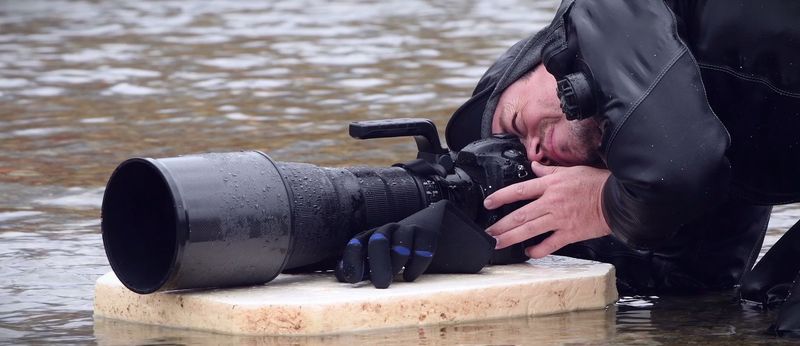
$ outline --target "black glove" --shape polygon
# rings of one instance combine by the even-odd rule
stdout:
[[[355,283],[370,279],[376,288],[387,288],[391,283],[394,276],[403,270],[403,279],[409,282],[413,281],[423,273],[477,273],[488,263],[495,245],[496,241],[453,204],[446,199],[432,204],[428,207],[396,223],[390,223],[377,228],[360,233],[350,240],[343,253],[342,259],[335,268],[336,277],[341,282]]]

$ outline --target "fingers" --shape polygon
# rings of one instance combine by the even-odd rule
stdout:
[[[344,250],[342,259],[335,268],[336,278],[341,282],[355,283],[369,279],[376,288],[387,288],[393,280],[394,275],[402,270],[404,281],[413,281],[426,271],[432,261],[437,244],[439,234],[438,230],[430,230],[413,225],[409,226],[391,223],[374,230],[360,233],[350,240]]]
[[[483,201],[487,209],[495,209],[501,206],[516,202],[508,207],[516,209],[489,227],[486,231],[497,239],[497,248],[502,248],[551,231],[555,233],[538,244],[527,248],[530,257],[539,258],[551,253],[568,244],[583,240],[595,238],[610,234],[610,230],[602,212],[602,189],[610,175],[610,171],[586,166],[559,167],[542,165],[534,162],[531,167],[538,178],[509,186],[499,190]],[[532,198],[532,202],[523,201]],[[525,203],[519,207],[515,205]]]
[[[553,218],[548,215],[546,215],[539,218],[532,220],[501,234],[494,236],[497,241],[495,248],[497,249],[501,249],[547,232],[554,229]]]
[[[565,236],[564,232],[554,232],[553,234],[543,240],[538,244],[534,246],[528,247],[525,251],[528,256],[536,259],[544,257],[556,251],[571,242],[568,238],[568,236]]]
[[[535,220],[545,215],[549,214],[547,211],[540,207],[540,203],[538,200],[527,204],[513,211],[487,228],[486,231],[489,235],[496,236],[500,235],[533,220]]]
[[[403,279],[408,282],[414,281],[417,278],[427,269],[431,262],[437,245],[438,232],[431,231],[415,226],[409,226],[413,228],[414,237],[413,252],[403,272]]]
[[[381,227],[370,236],[368,244],[368,250],[367,254],[369,259],[370,272],[370,278],[373,284],[377,288],[386,288],[391,284],[393,275],[392,268],[392,262],[390,249],[392,233],[397,228],[398,224],[388,224]]]
[[[493,193],[484,200],[484,207],[489,210],[492,210],[504,205],[518,201],[535,199],[539,197],[543,194],[546,187],[546,183],[545,178],[537,178],[514,184],[503,188]]]
[[[357,283],[366,279],[368,271],[366,260],[366,245],[369,237],[372,233],[372,230],[358,234],[348,242],[343,252],[342,259],[337,265],[335,269],[335,273],[337,278],[340,282]]]
[[[411,254],[411,250],[413,245],[414,228],[401,226],[397,228],[392,237],[391,260],[391,270],[393,275],[399,273],[407,263]]]
[[[546,166],[534,160],[531,164],[532,171],[537,177],[541,177],[555,173],[559,170],[560,166]]]

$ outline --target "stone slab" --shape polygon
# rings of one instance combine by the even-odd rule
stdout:
[[[96,316],[141,323],[243,335],[324,335],[378,329],[454,323],[515,317],[546,315],[581,310],[602,309],[617,300],[614,269],[611,265],[556,256],[548,257],[519,264],[487,267],[477,274],[425,274],[414,283],[394,282],[388,289],[376,290],[367,282],[354,285],[337,282],[331,274],[281,275],[268,284],[248,287],[205,290],[190,290],[140,295],[126,289],[111,272],[98,279],[95,288],[94,312]]]

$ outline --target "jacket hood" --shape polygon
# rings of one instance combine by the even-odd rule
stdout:
[[[446,141],[450,150],[458,151],[468,144],[482,138],[490,137],[493,113],[504,90],[521,77],[541,63],[541,52],[544,45],[548,30],[545,28],[539,32],[515,44],[495,61],[491,67],[484,73],[473,92],[472,97],[454,112],[447,125],[445,133]]]
[[[495,61],[480,79],[471,98],[455,111],[448,122],[445,133],[446,141],[450,150],[458,151],[468,144],[479,139],[491,136],[492,118],[500,97],[504,91],[508,87],[542,62],[542,49],[554,36],[554,24],[550,24],[538,32],[516,43]],[[559,18],[573,1],[567,0],[562,3],[556,14],[555,18]]]

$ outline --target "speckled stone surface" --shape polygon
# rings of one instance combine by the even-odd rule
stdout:
[[[134,322],[245,335],[307,335],[330,334],[376,329],[553,314],[577,310],[602,309],[617,300],[613,265],[549,255],[546,259],[532,260],[522,264],[486,267],[479,274],[465,275],[443,274],[422,276],[414,283],[394,282],[389,289],[376,290],[367,282],[354,285],[337,282],[330,274],[282,275],[266,285],[237,288],[172,292],[141,295],[128,291],[111,272],[97,279],[95,290],[94,312],[97,316]]]

